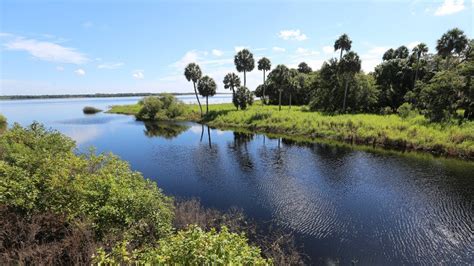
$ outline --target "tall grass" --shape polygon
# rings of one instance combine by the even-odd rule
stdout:
[[[278,106],[263,106],[257,103],[248,109],[237,111],[232,104],[215,104],[209,106],[209,113],[201,120],[213,127],[224,128],[240,128],[263,133],[270,133],[308,138],[323,138],[354,143],[400,149],[415,150],[474,159],[474,122],[466,122],[460,125],[453,123],[431,123],[424,117],[420,115],[402,118],[397,115],[356,114],[329,115],[316,112],[308,112],[305,107],[294,106],[290,109],[284,109],[278,112]],[[188,105],[191,110],[190,114],[195,113],[195,115],[188,115],[190,121],[197,121],[199,118],[197,105]]]

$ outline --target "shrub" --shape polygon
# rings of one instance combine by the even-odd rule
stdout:
[[[118,264],[122,263],[135,264],[186,265],[229,265],[233,264],[240,265],[267,265],[271,263],[271,260],[266,260],[261,257],[259,248],[248,245],[246,237],[241,234],[232,233],[225,227],[218,233],[214,228],[208,232],[203,231],[199,226],[189,226],[187,229],[180,231],[176,234],[164,239],[159,240],[157,247],[142,250],[129,252],[126,248],[126,243],[116,246],[111,253],[105,253],[103,249],[99,249],[94,259],[94,263],[101,264]]]
[[[93,114],[97,113],[102,112],[102,110],[94,107],[88,106],[87,106],[83,108],[83,113],[86,114]]]
[[[170,94],[165,94],[161,96],[153,96],[145,97],[142,101],[141,108],[136,117],[140,120],[167,120],[176,118],[182,115],[186,112],[186,106],[181,102],[176,99],[177,98]]]
[[[247,89],[247,87],[242,86],[237,89],[235,94],[233,98],[233,103],[236,107],[240,107],[240,109],[245,110],[247,107],[248,106],[253,104],[253,96],[251,92]]]
[[[0,136],[0,203],[14,208],[25,213],[49,212],[61,214],[66,214],[68,218],[72,220],[79,217],[84,217],[92,222],[95,235],[98,239],[102,239],[106,236],[116,234],[145,242],[167,235],[171,231],[172,211],[172,204],[171,199],[165,196],[152,181],[143,178],[140,173],[132,171],[127,163],[112,155],[96,155],[92,154],[78,156],[74,153],[75,143],[69,138],[55,131],[50,131],[38,124],[33,124],[28,128],[24,128],[17,124]]]
[[[412,105],[412,104],[404,102],[397,110],[397,112],[401,118],[404,118],[413,117],[417,114]]]

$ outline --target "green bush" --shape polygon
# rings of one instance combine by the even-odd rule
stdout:
[[[129,252],[125,242],[113,248],[112,252],[106,253],[103,249],[99,249],[94,259],[94,263],[101,264],[139,264],[162,265],[267,265],[271,264],[271,260],[267,260],[261,257],[259,248],[248,245],[246,236],[240,234],[232,233],[225,227],[219,232],[213,229],[208,232],[203,231],[199,226],[191,226],[184,230],[180,231],[176,234],[164,239],[159,240],[157,247],[142,250]]]
[[[407,118],[416,116],[417,114],[412,105],[412,104],[404,102],[399,108],[398,106],[397,112],[401,118]]]
[[[60,214],[66,214],[69,219],[84,217],[92,222],[95,234],[100,239],[107,235],[118,235],[145,242],[168,235],[171,230],[171,224],[173,217],[172,201],[161,192],[154,182],[146,179],[138,172],[132,171],[127,163],[112,155],[96,155],[92,152],[88,155],[79,155],[74,154],[75,145],[74,141],[58,132],[47,130],[39,124],[33,124],[26,129],[16,124],[0,136],[0,204],[11,206],[23,213],[45,212],[49,211]]]
[[[161,96],[153,96],[145,97],[141,102],[141,108],[136,117],[140,120],[167,120],[174,119],[182,115],[186,112],[186,106],[181,102],[176,99],[177,98],[170,94],[165,94]]]
[[[102,112],[102,110],[94,107],[88,106],[87,106],[83,108],[83,113],[86,114],[93,114],[97,113]]]

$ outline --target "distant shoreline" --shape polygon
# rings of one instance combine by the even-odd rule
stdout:
[[[95,94],[75,94],[53,95],[8,95],[0,96],[0,100],[18,100],[41,99],[57,99],[78,98],[101,98],[124,97],[135,97],[154,96],[158,96],[166,93],[97,93]],[[168,93],[175,96],[194,95],[194,92],[190,92],[188,93]],[[217,95],[229,95],[232,93],[217,93]]]

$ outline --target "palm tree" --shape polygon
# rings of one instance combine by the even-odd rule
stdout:
[[[340,60],[342,59],[342,55],[343,51],[344,51],[348,52],[351,48],[352,41],[349,38],[347,34],[342,34],[335,42],[334,47],[335,51],[340,50]]]
[[[262,57],[258,62],[258,70],[263,71],[263,91],[262,100],[263,98],[262,104],[266,103],[265,102],[265,91],[266,85],[265,81],[266,75],[266,71],[269,71],[271,68],[271,63],[269,59],[265,57]]]
[[[227,89],[231,89],[233,94],[233,96],[232,98],[234,102],[235,96],[235,89],[241,86],[240,78],[234,73],[228,73],[224,78],[223,82],[224,84],[224,88]],[[237,108],[238,110],[238,107]]]
[[[353,52],[348,52],[350,53],[345,54],[341,61],[340,60],[339,67],[341,72],[345,77],[345,88],[343,102],[343,112],[345,112],[346,105],[346,101],[348,89],[349,79],[353,78],[353,77],[356,73],[360,71],[361,67],[361,61],[357,53]]]
[[[409,54],[409,51],[407,47],[402,45],[403,46],[398,47],[393,53],[394,58],[404,59],[408,58]]]
[[[204,97],[206,97],[206,114],[208,114],[208,97],[210,96],[214,96],[216,93],[217,86],[214,80],[208,76],[204,76],[199,80],[198,87],[199,94]]]
[[[279,110],[281,110],[281,96],[284,89],[286,87],[289,85],[290,72],[288,68],[284,65],[278,65],[275,69],[270,72],[268,78],[272,80],[278,89],[279,93]]]
[[[420,43],[412,49],[413,54],[415,54],[417,59],[416,67],[415,71],[415,75],[414,79],[413,88],[415,85],[415,83],[417,79],[419,69],[419,65],[421,57],[421,56],[425,55],[428,51],[428,48],[426,44],[424,43]]]
[[[246,72],[249,72],[253,70],[255,66],[255,62],[253,58],[253,54],[248,50],[247,49],[243,49],[236,54],[234,58],[234,63],[238,72],[244,72],[244,86],[246,86]]]
[[[446,58],[446,64],[449,68],[449,60],[453,52],[460,55],[466,47],[468,43],[468,40],[466,36],[463,31],[457,28],[454,28],[443,34],[441,38],[437,42],[436,49],[438,53],[442,58]]]
[[[312,68],[305,62],[301,62],[298,66],[298,72],[306,74],[308,74],[312,72]]]
[[[200,67],[195,63],[189,63],[185,69],[184,74],[187,80],[193,82],[194,89],[197,101],[200,109],[201,116],[202,118],[203,113],[201,104],[199,98],[196,86],[196,84],[200,79],[202,75],[202,73]]]
[[[391,48],[387,50],[383,55],[383,61],[387,61],[393,59],[394,57],[394,53],[395,51]]]

